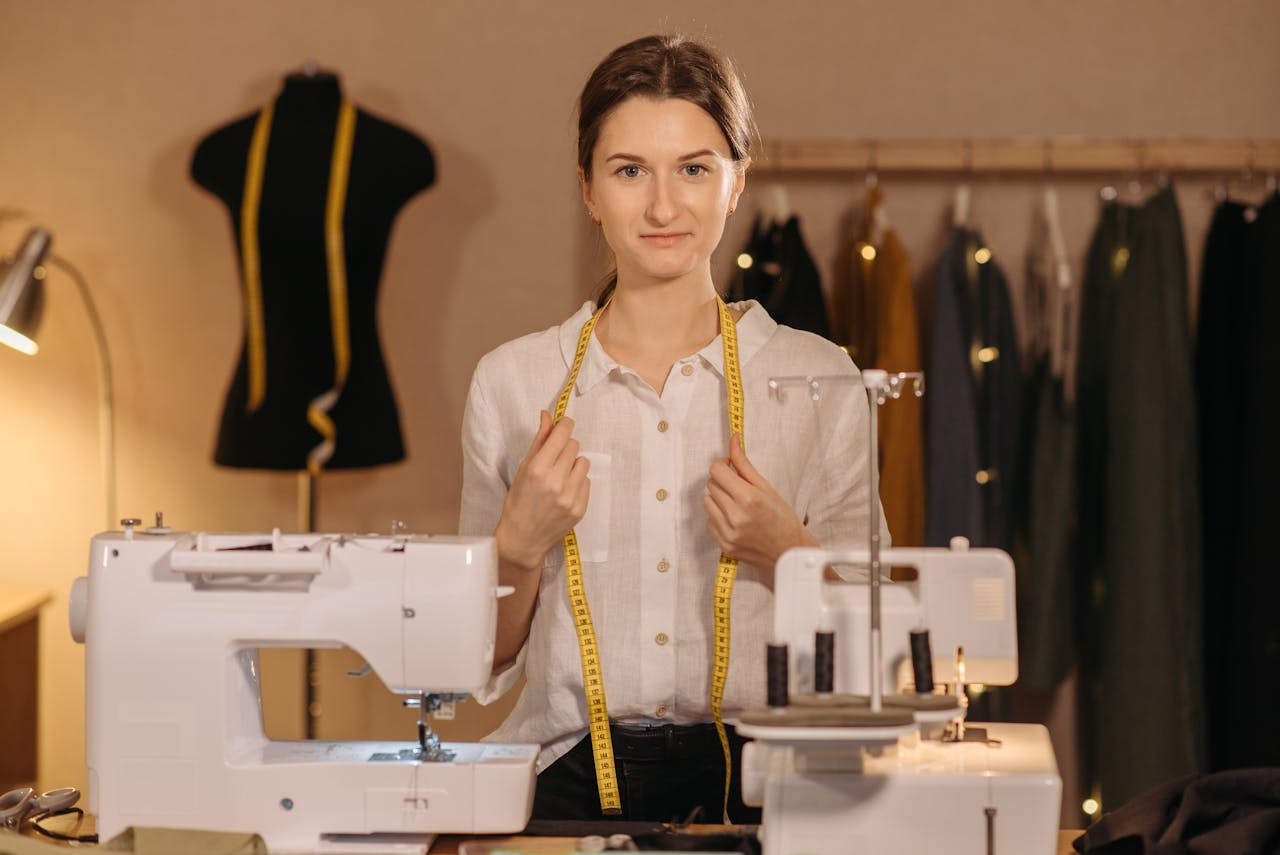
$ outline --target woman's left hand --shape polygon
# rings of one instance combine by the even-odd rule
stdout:
[[[736,434],[731,437],[729,457],[717,459],[711,466],[708,484],[708,494],[704,499],[710,532],[725,554],[770,571],[782,553],[795,546],[817,546],[816,541],[790,506],[750,462],[742,448],[740,437]]]

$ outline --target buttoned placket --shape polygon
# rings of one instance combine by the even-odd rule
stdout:
[[[671,369],[660,397],[650,389],[640,397],[641,439],[641,604],[640,630],[642,698],[655,718],[667,718],[675,713],[677,662],[677,628],[679,531],[682,514],[691,512],[682,489],[685,479],[683,437],[683,424],[697,381],[697,356],[678,361]]]

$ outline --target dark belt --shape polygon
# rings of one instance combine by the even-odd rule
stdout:
[[[613,744],[613,751],[616,758],[638,760],[648,759],[661,760],[674,760],[710,754],[720,757],[722,750],[714,724],[707,723],[692,725],[672,725],[634,726],[615,724],[610,725]],[[736,735],[731,726],[726,725],[731,741],[736,741]]]

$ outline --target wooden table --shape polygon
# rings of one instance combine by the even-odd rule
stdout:
[[[3,701],[0,705],[0,793],[17,784],[26,784],[35,780],[37,772],[37,701],[39,617],[40,608],[52,598],[48,590],[42,589],[0,587],[0,662],[4,662],[3,683]]]
[[[466,855],[478,855],[505,850],[536,855],[569,855],[576,852],[574,846],[579,838],[534,837],[478,838],[454,835],[444,835],[430,849],[429,855],[461,855],[463,843],[467,844]],[[1081,832],[1077,830],[1060,830],[1059,835],[1057,855],[1076,855],[1071,843]]]
[[[428,855],[486,855],[494,852],[511,851],[533,855],[572,855],[577,852],[575,845],[580,838],[570,837],[490,836],[481,838],[473,835],[441,835],[430,848]],[[1060,830],[1056,855],[1076,855],[1070,843],[1082,832],[1077,830]],[[92,833],[94,824],[92,816],[87,816],[75,830],[79,833]],[[693,826],[690,830],[716,831],[721,826]],[[27,829],[22,833],[35,837],[35,833]]]

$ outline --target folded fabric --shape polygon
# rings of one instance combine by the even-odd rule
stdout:
[[[130,827],[100,846],[95,851],[137,855],[172,855],[177,852],[186,855],[267,855],[268,849],[260,836],[252,833],[142,827]],[[0,828],[0,855],[55,855],[68,852],[68,845],[26,835]]]
[[[1089,855],[1272,855],[1280,851],[1280,767],[1229,770],[1202,776],[1184,777],[1146,791],[1113,812],[1106,814],[1072,843],[1077,852]]]

